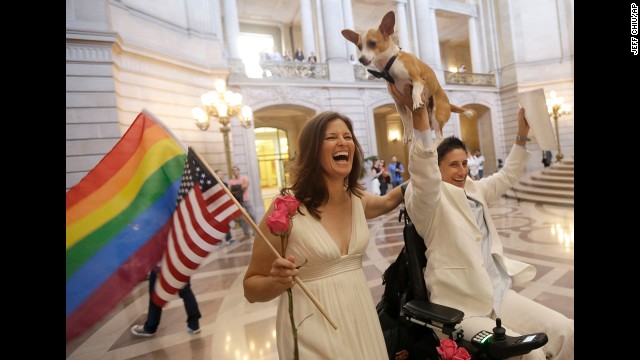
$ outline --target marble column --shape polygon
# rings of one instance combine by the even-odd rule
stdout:
[[[226,36],[226,41],[228,48],[228,57],[231,59],[240,59],[238,48],[239,23],[236,2],[235,0],[224,0],[224,21]]]
[[[342,17],[342,0],[322,0],[322,5],[324,29],[324,36],[326,40],[327,54],[327,61],[338,58],[347,60],[345,41],[347,41],[341,34],[343,24]]]
[[[395,14],[396,12],[396,30],[398,37],[399,41],[399,45],[402,50],[410,53],[412,52],[407,22],[406,6],[407,4],[406,0],[397,0]]]
[[[314,39],[313,26],[313,22],[311,4],[310,0],[300,0],[301,24],[301,28],[303,44],[303,49],[304,53],[307,58],[309,57],[311,52],[316,52],[316,48]]]
[[[435,10],[429,6],[429,0],[416,0],[415,4],[416,12],[416,21],[418,33],[419,57],[422,60],[435,70],[441,70],[440,52]]]
[[[419,36],[418,35],[416,21],[416,15],[415,0],[408,0],[407,4],[408,6],[409,15],[412,17],[410,22],[411,26],[410,32],[411,30],[411,48],[413,53],[419,57],[419,46],[418,40]]]
[[[352,0],[342,0],[343,9],[344,23],[343,29],[350,29],[355,31],[354,26],[352,7]],[[346,49],[347,53],[346,58],[350,59],[352,54],[354,59],[358,58],[357,48],[354,44],[349,41],[346,41]],[[341,34],[342,39],[343,38]]]
[[[471,69],[473,73],[484,73],[486,72],[483,65],[479,42],[477,21],[475,17],[470,16],[468,21],[469,35],[469,40],[471,63]]]
[[[190,28],[200,33],[211,34],[217,31],[215,25],[219,23],[215,18],[220,13],[216,11],[216,4],[214,1],[206,0],[191,0],[186,2],[185,10],[186,9],[187,20]]]
[[[213,0],[213,9],[215,21],[215,30],[216,36],[223,45],[225,43],[224,38],[224,34],[222,26],[222,14],[220,0]]]
[[[318,61],[324,62],[327,58],[325,42],[324,35],[324,29],[322,13],[322,9],[321,0],[315,0],[315,6],[316,12],[315,10],[317,28],[316,29],[316,34],[318,41]]]
[[[326,45],[327,55],[326,60],[328,67],[330,81],[355,81],[355,77],[353,67],[349,62],[347,56],[347,47],[345,43],[348,42],[341,34],[344,24],[344,17],[343,13],[342,0],[322,0],[322,7],[324,27],[324,37],[326,41]]]

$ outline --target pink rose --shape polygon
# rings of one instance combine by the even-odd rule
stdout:
[[[456,342],[450,339],[446,338],[440,341],[440,345],[436,348],[438,353],[441,357],[444,360],[452,360],[454,355],[456,354],[456,350],[458,349],[458,346]]]
[[[279,197],[275,199],[275,207],[274,205],[275,210],[287,209],[289,217],[295,216],[297,212],[297,208],[298,208],[300,204],[298,200],[294,196],[288,195],[283,197]]]
[[[460,347],[455,351],[457,352],[453,355],[452,360],[471,360],[471,356],[465,348],[461,347]]]
[[[289,229],[289,223],[290,219],[288,210],[285,207],[284,209],[274,210],[268,217],[266,223],[269,229],[272,234],[280,236],[286,234]]]
[[[290,233],[291,219],[297,214],[297,210],[300,204],[298,200],[293,196],[287,195],[282,197],[276,197],[274,205],[274,209],[271,214],[267,217],[266,223],[270,231],[273,235],[280,236],[281,242],[281,249],[283,256],[287,247],[288,239]],[[294,343],[294,360],[299,360],[298,346],[297,327],[294,321],[292,293],[291,287],[287,290],[289,309],[289,315]]]

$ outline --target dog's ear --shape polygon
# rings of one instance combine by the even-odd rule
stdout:
[[[357,46],[358,46],[359,38],[360,37],[359,34],[353,31],[348,29],[345,29],[341,31],[342,35],[348,40]]]
[[[391,10],[385,14],[378,29],[384,36],[390,36],[394,33],[395,19],[395,14],[393,10]]]

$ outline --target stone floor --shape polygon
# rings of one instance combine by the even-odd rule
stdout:
[[[164,310],[161,323],[155,336],[150,338],[137,338],[130,333],[129,328],[145,321],[148,301],[148,285],[146,281],[139,284],[120,305],[89,331],[66,345],[67,359],[241,359],[278,360],[275,342],[275,328],[276,300],[266,303],[249,304],[243,296],[242,279],[249,260],[253,238],[221,246],[210,255],[191,281],[203,316],[200,321],[202,332],[196,335],[187,334],[186,318],[181,299],[171,301]],[[537,276],[528,286],[513,288],[518,292],[570,317],[574,318],[574,211],[572,207],[546,205],[503,198],[490,204],[491,214],[502,238],[505,253],[512,258],[534,264],[537,268]],[[363,264],[372,294],[376,303],[382,295],[381,274],[395,258],[403,245],[402,233],[403,223],[398,222],[398,211],[370,220],[371,239]]]

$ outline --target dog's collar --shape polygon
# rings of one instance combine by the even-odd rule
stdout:
[[[382,72],[379,72],[374,70],[368,69],[367,71],[377,78],[383,78],[387,81],[392,84],[396,83],[395,82],[393,78],[389,73],[389,71],[397,56],[397,54],[391,57]]]

